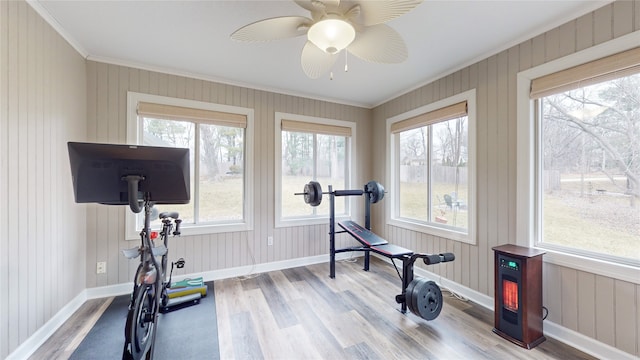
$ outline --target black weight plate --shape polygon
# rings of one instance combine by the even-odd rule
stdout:
[[[304,185],[304,199],[306,203],[312,206],[317,206],[321,204],[322,198],[322,191],[321,186],[318,182],[314,181],[310,181],[309,183]]]
[[[412,294],[412,312],[416,315],[420,316],[419,304],[419,298],[422,293],[424,288],[425,288],[428,281],[426,278],[418,278]]]
[[[412,310],[411,312],[417,315],[419,315],[418,304],[418,298],[421,292],[420,288],[421,289],[426,286],[425,284],[428,280],[424,278],[416,278],[411,282],[415,282],[415,285],[412,292],[411,297],[411,302]]]
[[[414,303],[414,295],[416,286],[422,281],[425,280],[422,278],[414,278],[409,284],[406,289],[405,295],[405,299],[407,306],[407,307],[411,312],[415,314],[417,312],[416,311]]]
[[[384,197],[384,187],[379,183],[375,181],[371,181],[367,183],[366,188],[370,198],[371,203],[376,203],[383,199]]]
[[[443,303],[442,294],[440,289],[434,281],[427,281],[426,282],[422,282],[415,288],[413,293],[414,299],[415,314],[426,320],[432,320],[438,317],[442,309]]]

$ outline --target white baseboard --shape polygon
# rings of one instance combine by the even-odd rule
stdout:
[[[128,294],[132,293],[133,287],[133,282],[128,282],[130,283],[125,283],[85,289],[86,294],[88,299],[95,299]]]
[[[602,359],[634,360],[638,360],[638,357],[603,343],[572,330],[561,326],[555,323],[545,320],[543,323],[543,329],[545,336],[551,337],[593,356]]]
[[[464,286],[434,273],[428,271],[421,268],[415,267],[413,272],[417,275],[424,277],[437,283],[441,287],[449,290],[470,300],[475,303],[493,311],[494,305],[494,299],[491,297]]]
[[[256,274],[304,266],[321,263],[328,263],[329,254],[317,256],[293,259],[267,263],[217,270],[210,271],[197,274],[192,274],[188,277],[198,276],[202,276],[205,281],[210,281],[235,277],[240,276],[248,276]],[[346,259],[350,257],[350,253],[338,253],[336,256],[336,260]]]
[[[66,305],[55,315],[7,357],[7,360],[18,360],[27,359],[88,300],[92,299],[123,295],[131,293],[132,289],[132,282],[85,289]],[[186,275],[174,276],[175,281],[179,281],[186,278],[203,277],[204,281],[211,281],[255,274],[321,263],[328,263],[329,254],[310,257],[300,258],[268,263],[245,266],[190,274]],[[349,253],[340,253],[336,255],[336,260],[342,260],[350,257]]]
[[[248,276],[256,274],[310,265],[320,263],[328,263],[328,255],[323,255],[259,264],[195,273],[183,275],[174,275],[172,281],[179,281],[191,278],[202,277],[205,282],[230,278],[241,276]],[[87,294],[87,299],[91,299],[123,295],[131,293],[132,289],[132,282],[94,288],[89,288],[85,290]],[[336,254],[336,260],[345,259],[351,257],[347,253]]]

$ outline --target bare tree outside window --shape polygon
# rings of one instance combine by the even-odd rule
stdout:
[[[179,212],[185,224],[199,224],[232,222],[242,220],[244,216],[243,202],[244,198],[244,129],[190,121],[144,118],[143,127],[143,141],[144,145],[174,147],[185,147],[190,149],[191,188],[192,190],[191,199],[197,200],[184,205],[156,206],[159,211],[168,210]],[[197,146],[199,150],[199,159],[195,158],[195,150]],[[198,178],[194,177],[197,169]]]
[[[540,165],[543,169],[540,179],[542,210],[542,242],[571,248],[580,251],[630,259],[634,261],[640,261],[640,74],[620,78],[541,98],[539,102],[540,116],[539,122],[541,154]]]
[[[289,218],[315,216],[327,216],[329,212],[329,201],[323,201],[318,207],[312,207],[304,203],[299,196],[293,194],[302,191],[305,184],[312,180],[318,181],[323,187],[323,191],[328,191],[328,185],[332,185],[335,190],[346,189],[348,185],[347,156],[348,137],[343,136],[301,132],[282,131],[282,214],[282,218]],[[336,199],[335,208],[337,214],[346,214],[346,197]]]
[[[444,227],[465,231],[469,228],[468,209],[468,173],[467,169],[468,157],[468,116],[455,119],[444,121],[399,133],[399,156],[400,192],[399,213],[400,217],[438,225]]]

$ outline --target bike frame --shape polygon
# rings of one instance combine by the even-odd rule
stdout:
[[[154,204],[145,197],[144,204],[144,227],[140,233],[141,244],[137,251],[140,257],[140,263],[135,274],[133,288],[130,301],[125,329],[125,342],[123,352],[123,359],[152,359],[154,350],[157,320],[161,303],[164,305],[167,299],[166,290],[171,284],[166,281],[168,246],[168,239],[175,221],[176,227],[175,235],[179,235],[180,220],[177,213],[165,213],[159,214],[163,224],[160,234],[162,246],[156,246],[151,238],[151,219]],[[156,256],[161,256],[161,262],[157,260]],[[132,256],[125,254],[128,258]]]

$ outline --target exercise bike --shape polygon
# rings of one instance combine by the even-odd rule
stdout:
[[[75,201],[79,203],[95,203],[107,205],[128,205],[133,213],[141,213],[144,209],[144,226],[140,234],[142,245],[122,252],[130,259],[140,256],[140,264],[135,274],[125,330],[125,342],[123,350],[123,359],[152,359],[158,318],[158,314],[162,309],[191,300],[186,295],[175,301],[166,293],[171,283],[171,274],[166,282],[168,243],[169,234],[178,235],[181,221],[177,213],[161,213],[160,217],[163,224],[159,243],[155,244],[150,227],[155,204],[188,204],[190,200],[190,192],[189,149],[183,148],[114,144],[68,142],[69,156]],[[178,268],[184,266],[184,260],[180,259],[177,263]]]
[[[152,359],[153,355],[158,315],[162,307],[167,307],[169,300],[166,289],[170,288],[174,262],[172,266],[168,282],[166,278],[168,247],[168,239],[171,234],[175,236],[180,235],[180,223],[179,214],[175,212],[165,212],[158,214],[163,224],[159,234],[160,242],[155,244],[158,233],[151,231],[150,226],[151,217],[154,211],[152,202],[144,198],[144,227],[140,233],[141,245],[135,248],[123,250],[123,254],[130,260],[140,256],[140,262],[134,277],[133,289],[128,310],[125,328],[125,342],[123,350],[123,359]],[[179,269],[184,266],[184,260],[180,259],[176,262]],[[160,263],[156,258],[161,257]],[[171,231],[175,224],[175,231]]]

